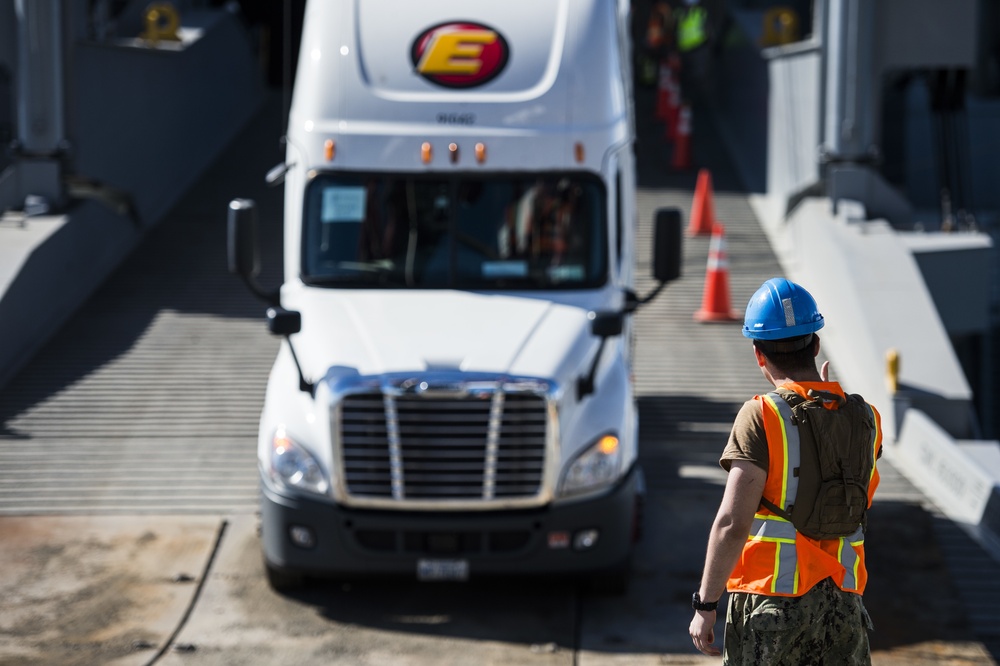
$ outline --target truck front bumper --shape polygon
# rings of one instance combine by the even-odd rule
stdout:
[[[262,541],[266,564],[273,569],[319,576],[407,575],[420,577],[420,573],[457,570],[436,565],[459,565],[470,577],[518,574],[563,574],[574,575],[619,571],[627,565],[634,542],[638,537],[644,486],[641,469],[635,466],[619,483],[603,495],[578,501],[560,503],[530,510],[449,512],[380,511],[350,509],[325,501],[298,496],[287,497],[264,485],[262,495]]]

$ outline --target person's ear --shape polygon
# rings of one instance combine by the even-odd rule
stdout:
[[[813,334],[814,339],[813,342],[813,357],[817,357],[820,351],[820,340],[819,335]]]
[[[766,358],[764,355],[756,345],[752,345],[756,360],[759,367],[764,367],[766,363]]]

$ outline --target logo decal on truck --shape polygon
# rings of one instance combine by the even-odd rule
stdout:
[[[467,88],[483,85],[498,76],[507,64],[509,53],[507,42],[499,32],[485,25],[468,22],[448,22],[431,27],[417,37],[411,47],[411,58],[417,73],[432,83],[448,88]]]

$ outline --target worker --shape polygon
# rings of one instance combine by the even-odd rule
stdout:
[[[690,100],[702,83],[709,75],[709,62],[711,55],[709,47],[710,33],[709,12],[702,0],[684,0],[683,5],[675,10],[673,20],[676,27],[676,46],[681,58],[681,90],[684,97]]]
[[[724,496],[710,532],[702,581],[691,602],[695,612],[688,630],[696,648],[709,656],[724,654],[724,664],[870,664],[869,632],[873,627],[861,599],[867,580],[864,545],[866,514],[879,481],[876,462],[881,453],[881,421],[878,411],[859,396],[845,394],[838,382],[829,381],[829,363],[817,370],[816,359],[821,348],[817,332],[825,323],[812,296],[802,286],[783,278],[771,278],[758,289],[747,305],[742,335],[752,339],[754,358],[773,391],[747,400],[738,413],[719,464],[728,472]],[[714,645],[717,607],[726,589],[729,593],[723,648]]]
[[[655,0],[649,10],[645,33],[643,37],[643,45],[638,58],[639,76],[640,83],[648,87],[654,85],[657,81],[658,71],[661,64],[673,50],[675,45],[671,9],[667,0]]]

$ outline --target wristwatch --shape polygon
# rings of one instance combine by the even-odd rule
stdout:
[[[692,608],[697,611],[714,611],[718,608],[719,601],[711,602],[703,602],[700,597],[699,593],[695,592],[692,597]]]

